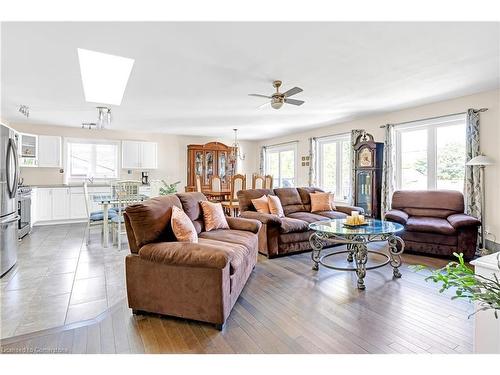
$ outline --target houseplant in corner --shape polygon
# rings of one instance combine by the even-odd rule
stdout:
[[[180,183],[180,181],[177,181],[171,184],[168,184],[165,180],[161,180],[164,186],[159,188],[159,194],[162,195],[166,195],[173,194],[177,192],[177,185],[181,184]]]

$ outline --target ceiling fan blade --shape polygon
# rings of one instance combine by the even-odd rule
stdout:
[[[266,102],[263,104],[257,107],[257,109],[260,109],[270,105],[270,101]]]
[[[272,97],[260,94],[247,94],[250,96],[259,97],[270,98]]]
[[[287,98],[284,99],[285,103],[286,103],[299,106],[305,103],[303,102],[305,101],[292,99]]]
[[[295,87],[289,90],[282,94],[286,97],[289,97],[293,95],[297,94],[303,91],[302,89],[298,87]]]

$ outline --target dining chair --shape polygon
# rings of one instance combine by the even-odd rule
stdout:
[[[264,178],[264,188],[267,189],[272,189],[273,187],[273,176],[271,175],[266,175]]]
[[[126,234],[123,213],[128,206],[141,201],[139,191],[139,187],[143,184],[139,181],[127,180],[115,182],[114,196],[116,197],[115,209],[117,214],[111,219],[112,225],[113,244],[117,243],[118,250],[121,250],[121,243],[122,245],[121,237]]]
[[[196,175],[195,178],[195,180],[196,192],[200,192],[201,194],[202,190],[201,177],[200,175]]]
[[[214,192],[220,192],[222,189],[221,177],[215,175],[210,177],[210,190]]]
[[[246,189],[246,176],[241,174],[237,174],[232,176],[230,184],[230,200],[221,202],[224,209],[230,216],[238,216],[239,212],[239,201],[237,195],[238,192]]]
[[[88,190],[88,186],[87,182],[83,182],[83,188],[87,218],[87,225],[85,233],[86,233],[86,244],[90,244],[90,231],[91,227],[96,227],[101,226],[101,233],[104,229],[104,213],[102,210],[98,211],[92,211],[91,198]],[[117,215],[116,211],[113,208],[108,211],[108,220]]]
[[[252,189],[263,189],[265,185],[265,181],[263,176],[256,174],[255,173],[252,177]]]

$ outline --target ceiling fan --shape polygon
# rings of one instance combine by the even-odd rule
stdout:
[[[271,104],[272,108],[276,109],[280,109],[283,105],[285,103],[300,106],[305,102],[301,100],[292,99],[288,98],[293,95],[297,94],[303,91],[300,87],[295,87],[283,93],[279,93],[279,89],[283,82],[279,80],[275,80],[272,86],[276,88],[276,92],[270,96],[259,94],[249,94],[249,96],[262,97],[266,98],[271,99],[269,103],[265,103],[264,105]]]

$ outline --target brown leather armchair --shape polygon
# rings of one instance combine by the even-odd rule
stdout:
[[[405,242],[405,251],[438,255],[449,257],[455,252],[464,254],[465,259],[471,259],[475,256],[478,228],[481,224],[479,220],[464,213],[464,199],[463,194],[457,191],[445,190],[435,190],[431,191],[396,191],[392,198],[392,209],[385,214],[385,220],[397,222],[405,226],[405,230],[400,235]]]

